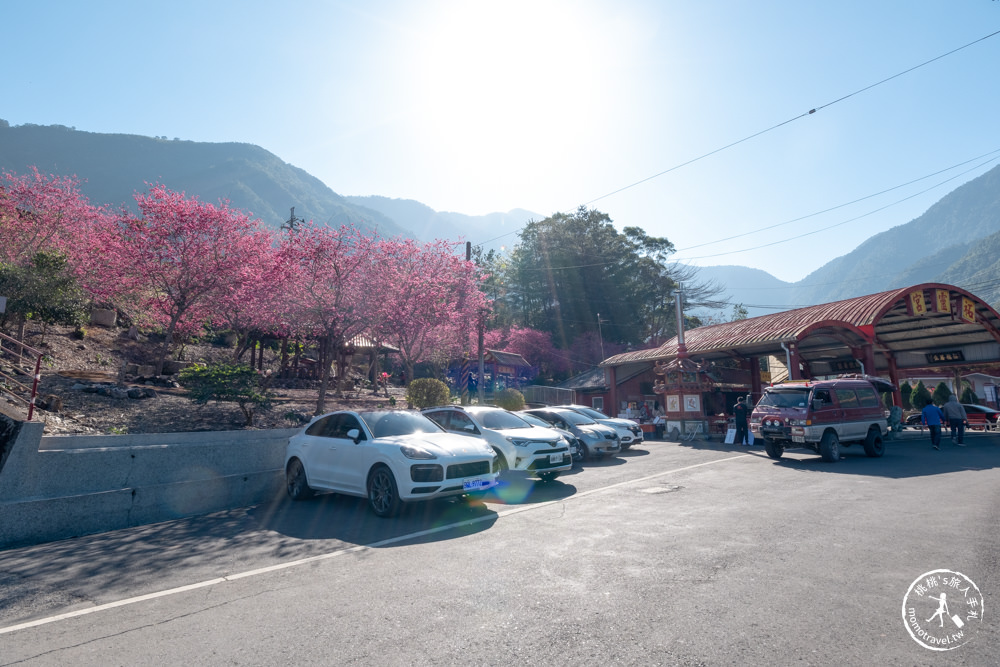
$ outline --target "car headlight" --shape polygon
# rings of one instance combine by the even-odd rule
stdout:
[[[526,439],[511,437],[509,436],[505,438],[513,444],[518,447],[526,447],[530,445],[531,441]]]
[[[404,445],[399,448],[401,452],[406,458],[413,459],[435,459],[436,455],[425,449],[409,445]]]
[[[598,441],[603,439],[601,434],[595,432],[589,431],[583,431],[583,437],[588,440],[594,441]]]

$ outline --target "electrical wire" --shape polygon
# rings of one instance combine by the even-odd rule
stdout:
[[[985,36],[862,88],[791,118],[697,157],[590,200],[582,206],[588,206],[594,203],[679,169],[774,130],[795,121],[905,75],[932,63],[1000,34],[1000,29]],[[800,218],[757,230],[762,231],[825,213],[890,191],[936,175],[966,163],[960,163],[947,169],[883,191]],[[515,230],[476,244],[482,246],[505,237],[517,234],[521,230]],[[688,250],[710,244],[741,237],[756,232],[747,233],[683,249]]]
[[[749,248],[712,254],[677,259],[677,261],[689,261],[699,259],[704,259],[748,252],[781,244],[796,240],[841,226],[861,219],[882,211],[932,190],[975,170],[1000,158],[993,158],[970,169],[959,173],[926,189],[860,215],[831,225],[795,236]]]
[[[1000,152],[1000,148],[989,152],[932,173],[860,198],[796,218],[739,234],[679,249],[675,252],[683,252],[710,245],[740,238],[804,220],[837,210],[893,191],[936,176],[974,161],[982,159],[990,155]],[[948,182],[944,180],[941,184]],[[984,165],[980,164],[976,168]]]
[[[829,102],[811,109],[794,117],[721,147],[623,187],[585,202],[586,206],[634,187],[699,161],[784,126],[802,118],[809,116],[820,110],[824,109],[900,77],[999,34],[1000,30],[990,34],[898,73]]]

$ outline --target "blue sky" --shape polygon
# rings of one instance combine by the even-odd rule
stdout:
[[[699,1],[393,0],[359,2],[273,1],[70,2],[0,0],[8,84],[0,105],[0,117],[13,124],[60,124],[86,131],[256,144],[316,176],[340,194],[416,199],[437,210],[476,214],[524,208],[544,216],[588,204],[609,214],[618,226],[634,225],[675,242],[677,258],[701,265],[734,264],[761,268],[784,280],[797,280],[878,232],[910,221],[947,193],[996,165],[1000,154],[1000,107],[1000,35],[981,39],[1000,30],[1000,0]],[[979,161],[854,204],[849,203],[982,156]],[[872,88],[865,88],[973,42],[977,43]]]

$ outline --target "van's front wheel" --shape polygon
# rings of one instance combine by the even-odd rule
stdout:
[[[833,431],[828,431],[822,437],[819,448],[822,459],[827,462],[835,462],[840,460],[840,445],[838,436]]]
[[[867,437],[864,443],[864,449],[868,457],[881,457],[884,453],[885,449],[885,445],[881,434],[877,428],[873,428],[868,431]]]
[[[764,441],[764,447],[767,454],[771,459],[779,460],[782,458],[784,450],[783,446],[778,444],[772,440],[765,438]]]

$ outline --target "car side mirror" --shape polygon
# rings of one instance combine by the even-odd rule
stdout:
[[[820,410],[823,408],[824,402],[822,399],[814,399],[812,403],[813,410]]]
[[[348,431],[346,435],[349,439],[353,440],[356,445],[361,441],[361,433],[359,429],[353,428]]]
[[[476,434],[477,430],[475,425],[470,423],[471,424],[467,424],[461,429],[471,434]]]

